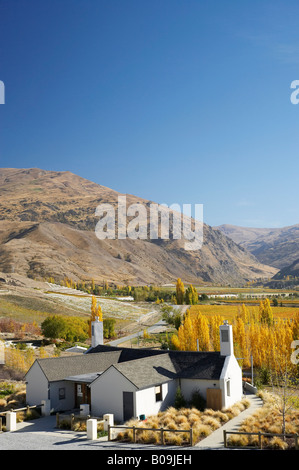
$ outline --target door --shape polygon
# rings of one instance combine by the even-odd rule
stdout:
[[[80,408],[81,403],[82,404],[90,404],[90,388],[84,383],[75,383],[75,408]]]
[[[221,389],[215,388],[208,388],[207,391],[207,405],[206,403],[207,408],[210,408],[214,410],[221,410],[222,406],[222,393]]]
[[[133,392],[123,392],[123,417],[124,421],[126,421],[130,419],[134,416],[133,397]]]

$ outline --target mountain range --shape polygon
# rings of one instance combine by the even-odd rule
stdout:
[[[256,257],[260,262],[274,267],[280,269],[275,278],[280,279],[288,275],[293,275],[298,268],[299,262],[299,224],[281,228],[254,228],[242,227],[225,224],[214,228],[229,237]]]
[[[94,233],[98,218],[95,214],[96,207],[101,203],[108,203],[115,207],[121,193],[95,183],[69,172],[48,171],[36,168],[23,169],[3,168],[0,173],[0,271],[7,273],[15,273],[38,279],[53,277],[57,280],[67,277],[77,280],[86,280],[93,279],[97,282],[106,281],[121,284],[166,284],[175,281],[179,277],[186,282],[197,283],[201,282],[236,285],[241,285],[246,281],[261,278],[270,278],[277,273],[280,267],[261,260],[244,245],[244,240],[236,242],[231,234],[226,234],[222,227],[217,228],[204,224],[203,229],[203,245],[200,250],[188,251],[184,249],[184,240],[110,239],[99,240]],[[142,203],[147,209],[152,202],[126,193],[127,204]]]

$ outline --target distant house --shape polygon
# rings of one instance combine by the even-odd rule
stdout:
[[[197,352],[123,348],[106,346],[92,342],[93,346],[84,354],[66,357],[37,359],[26,374],[27,405],[41,404],[42,400],[46,400],[51,411],[62,411],[79,408],[81,404],[90,404],[90,415],[101,416],[106,413],[112,413],[118,421],[125,421],[133,417],[155,414],[173,405],[177,388],[180,387],[186,400],[190,400],[193,392],[198,391],[207,402],[207,407],[219,409],[229,406],[242,399],[242,375],[240,367],[233,353],[232,327],[226,323],[220,326],[220,352]],[[92,332],[96,335],[97,323],[96,321]]]
[[[69,348],[65,350],[65,352],[74,353],[79,353],[81,354],[86,352],[88,348],[77,345],[74,346]]]

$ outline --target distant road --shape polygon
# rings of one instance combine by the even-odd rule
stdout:
[[[104,344],[108,344],[112,346],[116,346],[132,339],[142,335],[144,330],[140,331],[132,334]],[[147,332],[150,333],[154,333],[162,329],[166,329],[167,323],[163,320],[162,319],[158,321],[158,322],[151,326],[146,328]]]
[[[140,331],[124,337],[118,339],[104,344],[108,344],[112,346],[116,346],[130,340],[139,336],[142,336],[143,334],[144,329]],[[167,323],[163,320],[161,319],[153,325],[149,327],[146,328],[147,332],[150,333],[154,333],[162,331],[166,329],[167,325]],[[186,305],[182,306],[173,306],[178,309],[180,308],[182,313],[184,313],[188,307],[189,306]]]

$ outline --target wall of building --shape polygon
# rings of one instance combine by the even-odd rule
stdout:
[[[177,386],[176,381],[173,381],[162,384],[162,400],[156,401],[156,390],[155,386],[140,390],[136,391],[135,396],[135,400],[136,406],[135,410],[136,414],[136,418],[142,415],[148,416],[157,414],[159,411],[163,411],[169,407],[173,405],[175,397]]]
[[[74,383],[70,381],[59,381],[50,383],[50,393],[51,409],[55,411],[63,411],[73,409],[75,406],[75,396]],[[64,398],[60,398],[60,389],[64,389]]]
[[[222,405],[224,409],[231,406],[236,402],[241,400],[243,395],[242,384],[242,371],[234,355],[226,357],[220,379],[220,387],[222,391]]]
[[[41,401],[48,399],[48,381],[42,370],[36,361],[29,370],[26,375],[26,403],[30,406],[37,405],[41,404]]]
[[[190,379],[180,379],[180,385],[182,393],[184,397],[187,401],[190,401],[192,397],[192,393],[195,391],[198,391],[202,397],[206,400],[207,394],[206,390],[208,389],[206,388],[219,388],[219,380],[213,380],[215,381],[210,380]]]
[[[136,392],[136,387],[119,372],[114,367],[110,367],[98,378],[91,384],[91,414],[95,416],[102,416],[108,413],[114,414],[114,419],[118,421],[123,421],[123,391],[128,391]],[[134,409],[136,410],[135,396],[134,398]],[[134,411],[134,416],[137,413]]]

